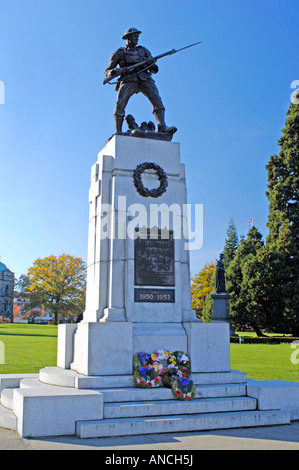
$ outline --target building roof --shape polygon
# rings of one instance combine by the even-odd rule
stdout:
[[[8,269],[6,265],[4,263],[0,262],[0,273],[2,271],[6,271]]]

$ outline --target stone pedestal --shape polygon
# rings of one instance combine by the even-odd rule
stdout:
[[[133,352],[132,343],[133,339],[131,322],[108,322],[104,323],[94,322],[81,322],[78,326],[75,336],[74,351],[74,361],[70,368],[82,374],[91,376],[96,375],[111,375],[132,374],[132,357]]]
[[[72,369],[80,374],[91,376],[109,376],[125,374],[132,374],[132,359],[134,354],[141,351],[149,353],[159,349],[181,350],[189,354],[193,372],[229,370],[229,335],[225,323],[203,325],[191,308],[187,195],[184,166],[180,160],[180,147],[178,143],[116,135],[110,140],[99,154],[97,162],[92,167],[89,197],[90,205],[86,305],[82,321],[76,330],[72,327],[59,328],[58,355],[58,366]],[[151,163],[151,169],[144,169],[146,163]],[[147,192],[159,188],[158,192]]]
[[[212,292],[211,296],[213,300],[213,322],[225,322],[229,323],[230,329],[230,336],[235,336],[235,330],[231,324],[230,319],[230,312],[229,301],[231,296],[226,292],[222,292],[220,293]]]

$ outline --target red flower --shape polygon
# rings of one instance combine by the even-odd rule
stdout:
[[[185,397],[188,401],[190,399],[190,395],[187,394]]]
[[[152,387],[152,383],[150,382],[147,383],[147,384],[149,388]]]
[[[182,394],[180,390],[176,390],[175,393],[175,395],[179,397],[180,395],[181,397],[181,393]]]
[[[159,383],[159,378],[158,377],[154,379],[155,384],[156,383]]]

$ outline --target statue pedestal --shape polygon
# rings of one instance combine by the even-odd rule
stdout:
[[[91,173],[89,231],[86,304],[82,322],[66,336],[70,350],[62,345],[59,364],[85,375],[117,375],[132,373],[132,359],[134,354],[141,351],[148,353],[161,349],[173,351],[181,350],[190,356],[192,372],[229,371],[229,330],[224,323],[203,325],[191,308],[190,272],[189,265],[189,249],[187,210],[187,195],[184,165],[180,162],[180,145],[176,143],[121,135],[115,135],[100,153]],[[141,168],[139,182],[136,186],[136,171]],[[162,191],[161,174],[166,182]],[[153,166],[149,169],[144,169],[149,162]],[[214,352],[210,355],[211,347]]]
[[[230,327],[230,336],[235,336],[235,330],[231,324],[230,319],[230,314],[229,299],[232,297],[226,292],[220,292],[222,293],[212,292],[211,296],[213,300],[213,318],[212,322],[225,322],[229,323]]]

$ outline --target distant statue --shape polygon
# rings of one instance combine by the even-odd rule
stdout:
[[[225,283],[225,273],[223,259],[224,256],[222,252],[220,255],[220,259],[215,261],[217,261],[216,267],[215,282],[215,292],[218,293],[226,292]]]
[[[137,45],[141,31],[135,28],[129,28],[125,33],[122,39],[126,41],[125,46],[118,49],[113,53],[105,72],[106,79],[104,83],[110,81],[111,78],[118,78],[116,88],[118,92],[116,105],[114,114],[116,134],[122,134],[122,126],[125,116],[125,109],[130,98],[136,93],[142,92],[149,100],[153,107],[153,113],[157,122],[159,133],[174,134],[178,130],[174,127],[167,127],[165,123],[165,109],[161,99],[156,85],[151,75],[158,73],[158,68],[152,55],[145,47]]]

